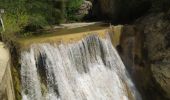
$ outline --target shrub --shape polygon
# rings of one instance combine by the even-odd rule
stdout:
[[[79,8],[83,2],[83,0],[69,0],[66,7],[66,18],[69,20],[75,21],[79,21],[80,19],[80,18],[76,16],[76,13]]]
[[[24,27],[24,31],[36,31],[38,29],[42,29],[46,24],[47,26],[47,20],[46,22],[45,17],[42,16],[37,14],[35,14],[29,17],[27,25]]]
[[[83,0],[69,0],[68,3],[67,7],[71,9],[76,9],[80,7],[83,2]]]
[[[59,9],[54,5],[53,1],[36,0],[6,0],[8,1],[3,0],[1,1],[0,2],[0,8],[4,8],[5,9],[5,13],[3,16],[5,26],[6,30],[6,33],[19,33],[31,31],[35,31],[38,29],[42,28],[47,25],[59,24],[61,21],[62,17],[60,13],[61,13],[60,9]]]

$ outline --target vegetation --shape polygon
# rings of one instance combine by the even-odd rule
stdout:
[[[66,11],[66,15],[67,13],[66,18],[69,20],[78,21],[81,19],[76,16],[75,15],[78,9],[81,5],[83,2],[83,0],[69,0],[67,4]]]
[[[74,15],[76,11],[81,4],[83,0],[70,0],[67,2],[64,1],[66,0],[57,1],[59,0],[0,0],[0,8],[6,9],[5,10],[5,14],[3,16],[5,26],[6,30],[6,34],[9,33],[9,34],[14,33],[19,33],[19,35],[27,35],[31,33],[29,32],[33,32],[40,29],[44,28],[45,26],[49,26],[59,24],[67,20],[76,20],[76,16],[75,18]]]
[[[76,15],[79,8],[83,2],[83,0],[0,0],[0,8],[4,8],[5,9],[5,13],[3,14],[3,18],[6,30],[5,34],[9,33],[10,34],[17,33],[17,35],[22,35],[26,36],[40,29],[42,29],[47,26],[50,26],[58,24],[65,22],[76,21],[81,21],[81,17]],[[168,0],[129,0],[131,1],[125,0],[111,0],[105,5],[104,0],[95,0],[101,3],[101,4],[95,7],[98,7],[94,10],[99,10],[99,6],[103,6],[103,8],[107,9],[108,12],[101,12],[105,15],[101,15],[101,13],[98,14],[100,15],[94,15],[100,17],[105,18],[108,20],[115,20],[119,22],[123,21],[124,23],[128,20],[134,19],[139,16],[140,16],[144,13],[150,8],[154,11],[167,11],[170,7],[170,1]],[[108,7],[112,4],[111,8]]]

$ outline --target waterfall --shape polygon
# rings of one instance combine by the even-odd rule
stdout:
[[[109,38],[102,39],[95,35],[90,35],[79,41],[74,43],[64,44],[65,43],[57,44],[44,43],[40,44],[33,44],[30,49],[21,53],[21,70],[22,92],[22,100],[141,100],[140,94],[139,94],[131,80],[126,69],[119,56],[117,52],[113,46]]]

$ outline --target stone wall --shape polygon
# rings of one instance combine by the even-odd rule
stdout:
[[[15,100],[15,95],[13,87],[13,83],[11,73],[10,64],[9,62],[7,68],[6,66],[6,71],[5,72],[2,80],[0,84],[0,100]]]
[[[1,54],[0,59],[0,70],[1,68],[0,75],[0,100],[15,100],[15,95],[13,87],[13,82],[11,74],[10,57],[8,49],[6,49],[3,43],[0,43],[0,56]]]

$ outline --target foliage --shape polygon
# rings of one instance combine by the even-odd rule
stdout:
[[[69,0],[68,2],[68,6],[66,6],[70,9],[75,9],[79,8],[83,1],[84,0]]]
[[[4,8],[5,9],[5,13],[3,16],[5,26],[6,30],[6,33],[22,33],[26,34],[36,30],[41,29],[45,26],[49,26],[57,24],[59,24],[67,19],[67,21],[73,20],[77,20],[80,19],[76,17],[75,14],[77,10],[80,6],[82,4],[83,0],[68,0],[66,3],[65,0],[0,0],[0,8]]]
[[[69,0],[67,4],[66,11],[66,18],[69,20],[75,21],[79,21],[80,19],[80,18],[76,16],[76,13],[79,8],[83,2],[83,0]]]
[[[35,31],[38,29],[42,28],[47,25],[59,24],[60,23],[63,16],[61,16],[61,9],[55,7],[55,1],[41,0],[0,0],[0,8],[4,8],[5,10],[5,14],[3,14],[3,17],[6,30],[6,33],[22,33],[28,31]]]

